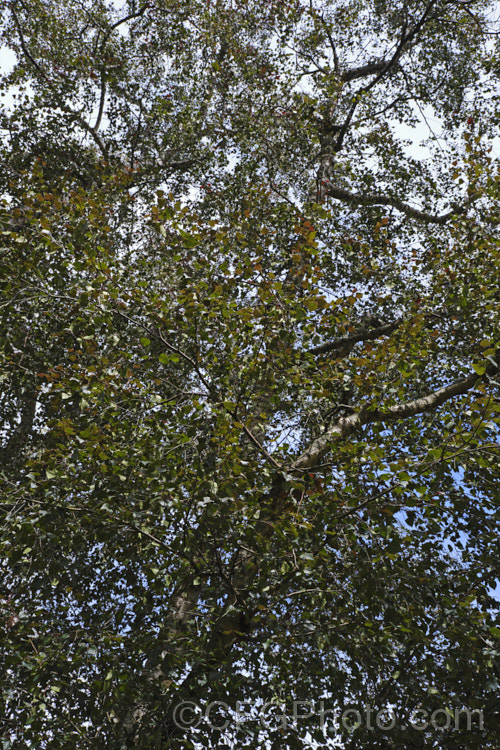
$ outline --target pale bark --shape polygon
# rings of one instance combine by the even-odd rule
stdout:
[[[455,215],[465,212],[467,202],[461,205],[457,205],[447,212],[440,214],[429,213],[413,207],[396,197],[382,193],[362,194],[354,193],[333,184],[323,185],[324,195],[334,198],[353,205],[368,206],[382,205],[394,208],[412,218],[429,223],[444,225]]]

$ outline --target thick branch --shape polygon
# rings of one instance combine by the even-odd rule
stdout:
[[[395,208],[411,218],[415,218],[428,223],[445,224],[452,216],[464,212],[466,204],[462,206],[456,206],[451,210],[444,214],[438,215],[419,210],[407,204],[396,197],[384,194],[363,194],[353,193],[343,188],[331,185],[325,186],[325,194],[342,201],[357,205],[363,205],[367,206],[376,205],[385,205]]]
[[[401,37],[395,51],[390,59],[377,67],[378,72],[370,82],[354,95],[352,104],[338,136],[335,147],[336,153],[341,150],[345,136],[351,123],[353,116],[358,104],[364,95],[377,85],[397,64],[410,43],[417,35],[426,22],[431,11],[435,3],[435,0],[430,0],[420,19],[411,30],[407,32],[407,28],[406,21],[403,25]]]
[[[105,103],[106,97],[106,72],[104,67],[101,71],[101,86],[99,107],[97,116],[96,121],[93,127],[94,134],[95,132],[96,134],[100,127],[104,110]]]
[[[467,393],[483,376],[474,372],[467,377],[459,380],[419,398],[383,409],[370,410],[366,404],[359,411],[337,420],[321,437],[314,440],[307,450],[293,462],[291,469],[295,471],[309,469],[319,463],[322,457],[331,447],[334,442],[346,437],[365,424],[389,421],[408,418],[435,409],[455,396]],[[486,368],[485,375],[491,374],[497,367],[491,364]]]
[[[395,405],[385,410],[377,410],[369,414],[369,422],[380,421],[392,421],[407,418],[436,408],[455,396],[464,394],[472,388],[481,376],[474,372],[466,378],[454,382],[427,395],[399,405]]]
[[[349,353],[355,344],[361,341],[373,340],[385,335],[389,335],[400,326],[402,320],[400,319],[392,323],[386,324],[381,324],[372,328],[361,328],[353,334],[315,347],[308,350],[307,353],[313,354],[338,353],[345,356]]]
[[[341,75],[342,82],[348,82],[374,74],[378,73],[385,70],[388,64],[386,60],[382,60],[380,61],[376,61],[344,71]]]
[[[351,125],[354,114],[363,97],[397,66],[401,57],[410,44],[415,38],[426,22],[435,3],[435,0],[430,0],[418,22],[408,31],[406,21],[402,27],[400,39],[392,56],[387,60],[372,62],[346,72],[340,76],[341,81],[347,81],[368,76],[374,72],[374,77],[365,85],[361,86],[352,96],[350,108],[341,126],[331,124],[331,117],[325,120],[322,127],[323,135],[321,142],[321,161],[317,175],[316,201],[321,203],[327,195],[332,195],[335,188],[331,186],[333,170],[332,155],[342,150],[345,138]],[[331,138],[332,133],[337,133],[334,143]],[[411,207],[407,208],[412,211]]]

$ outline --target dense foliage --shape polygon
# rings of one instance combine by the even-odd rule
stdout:
[[[476,0],[131,0],[8,0],[2,17],[1,42],[17,59],[1,76],[0,335],[1,346],[0,735],[2,749],[251,747],[436,748],[499,748],[500,621],[494,592],[499,576],[498,420],[499,403],[498,276],[500,175],[493,147],[499,122],[497,3]]]

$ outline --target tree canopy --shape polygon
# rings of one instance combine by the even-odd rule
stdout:
[[[500,174],[494,148],[500,120],[498,4],[482,0],[165,0],[8,0],[1,20],[0,43],[16,57],[1,73],[0,216],[0,460],[0,735],[2,750],[243,747],[254,748],[499,748],[500,620],[495,590],[500,576],[498,274]]]

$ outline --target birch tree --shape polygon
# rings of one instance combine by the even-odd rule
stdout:
[[[351,748],[497,748],[499,736],[498,501],[498,224],[498,6],[481,0],[317,0],[189,0],[112,3],[99,0],[10,0],[5,6],[0,40],[17,60],[2,73],[1,223],[1,574],[0,739],[6,748],[305,748],[313,746]]]

